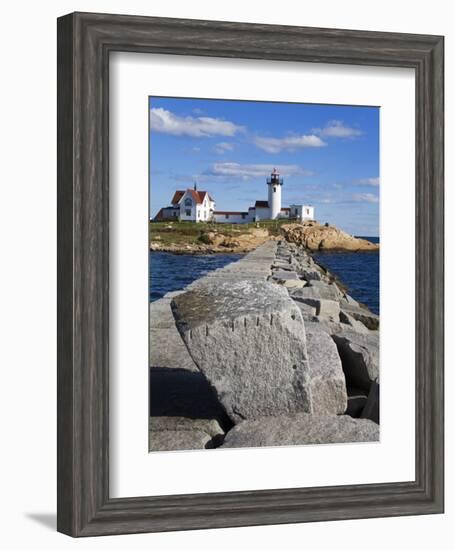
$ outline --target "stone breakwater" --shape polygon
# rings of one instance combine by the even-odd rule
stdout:
[[[327,271],[318,265],[304,248],[285,241],[267,241],[240,260],[199,279],[181,291],[170,293],[150,305],[150,450],[166,450],[264,446],[365,441],[377,441],[379,437],[379,318],[349,296]]]

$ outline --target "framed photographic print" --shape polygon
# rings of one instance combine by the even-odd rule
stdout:
[[[83,536],[435,513],[443,512],[443,37],[112,15],[74,13],[58,19],[58,530],[72,536]]]

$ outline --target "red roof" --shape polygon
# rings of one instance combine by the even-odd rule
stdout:
[[[290,211],[290,208],[286,207],[282,208],[281,207],[281,211]]]
[[[213,202],[214,202],[210,195],[209,195],[207,191],[196,191],[193,189],[187,189],[186,191],[178,190],[175,192],[171,202],[174,205],[178,203],[186,192],[188,192],[196,203],[197,204],[202,204],[206,195],[208,195],[208,198]]]
[[[255,207],[258,208],[268,208],[269,206],[268,201],[263,201],[257,200],[255,204]]]
[[[185,193],[185,191],[177,190],[179,191],[176,191],[171,201],[171,204],[177,204]]]
[[[162,219],[164,219],[164,212],[163,214],[164,209],[162,208],[161,208],[153,219],[155,220],[153,221],[158,221]]]
[[[196,203],[197,204],[201,204],[202,202],[201,196],[200,194],[201,192],[193,190],[194,189],[187,189],[187,191],[191,196]]]

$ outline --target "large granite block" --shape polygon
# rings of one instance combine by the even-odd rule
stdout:
[[[255,281],[240,281],[227,283],[208,284],[175,297],[172,306],[178,329],[195,363],[215,389],[222,404],[233,421],[238,422],[244,419],[298,412],[312,412],[308,359],[304,325],[300,310],[289,297],[286,289],[272,283]]]
[[[185,450],[212,448],[219,446],[223,440],[224,436],[224,431],[215,419],[197,419],[175,416],[158,416],[149,418],[149,451],[156,451]]]
[[[345,376],[342,367],[341,361],[335,344],[329,334],[322,330],[318,329],[310,328],[315,323],[308,323],[306,332],[308,357],[309,362],[311,386],[311,392],[313,408],[313,413],[319,415],[342,414],[346,411],[347,405],[347,396]]]
[[[373,313],[367,309],[363,307],[354,305],[347,303],[341,302],[341,309],[358,321],[364,324],[368,329],[373,330],[378,330],[380,322],[379,321],[379,316]]]
[[[345,443],[352,442],[366,442],[379,441],[379,426],[370,420],[364,419],[355,419],[347,415],[331,416],[320,416],[305,414],[297,414],[286,416],[280,416],[273,418],[264,418],[245,421],[237,425],[228,432],[221,448],[255,447],[268,446]]]
[[[316,309],[316,315],[326,320],[338,322],[339,320],[340,309],[339,302],[332,300],[309,298],[303,298],[298,300],[313,307]]]
[[[350,328],[356,332],[367,334],[369,333],[369,329],[361,322],[357,320],[353,317],[344,311],[340,309],[340,314],[339,316],[340,322],[344,324],[349,326]]]
[[[211,448],[213,448],[211,441],[213,440],[207,433],[199,430],[167,430],[163,431],[149,431],[149,452],[160,451],[193,450]]]
[[[311,286],[307,286],[304,288],[294,292],[292,297],[296,300],[302,301],[306,299],[323,299],[327,300],[340,301],[340,291],[335,285],[331,284],[324,283],[315,285],[320,281],[312,281]]]
[[[349,386],[357,387],[369,392],[370,388],[372,382],[379,382],[379,334],[375,332],[371,332],[364,334],[348,329],[344,329],[332,336],[337,346],[341,359],[347,382]]]
[[[299,278],[296,272],[292,271],[277,270],[273,272],[272,278],[279,283],[282,283],[289,280],[299,280]]]

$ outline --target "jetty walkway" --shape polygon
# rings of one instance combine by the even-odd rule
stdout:
[[[150,305],[150,450],[192,449],[357,441],[376,441],[379,437],[379,318],[347,294],[333,276],[317,264],[305,249],[285,241],[270,240],[237,261],[207,274],[180,291],[169,293]]]

